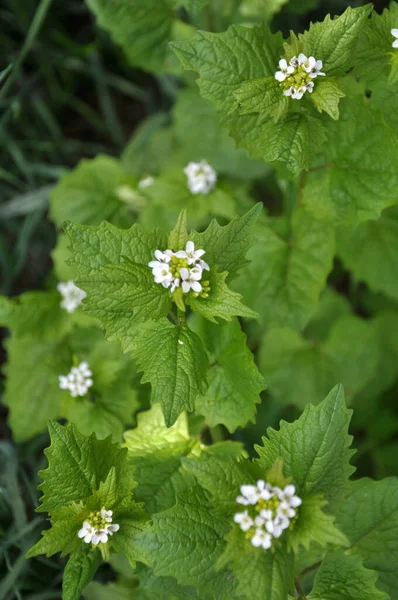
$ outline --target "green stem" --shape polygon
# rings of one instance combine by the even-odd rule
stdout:
[[[34,41],[38,34],[49,9],[52,0],[41,0],[41,1],[36,11],[19,55],[8,78],[0,91],[0,101],[5,98],[10,88],[13,84],[22,64],[26,57]]]
[[[181,326],[184,326],[186,323],[186,313],[177,307],[177,324]]]
[[[301,583],[297,576],[295,578],[294,584],[300,600],[306,600],[306,596],[303,589],[302,588]]]

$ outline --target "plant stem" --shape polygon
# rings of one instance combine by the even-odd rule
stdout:
[[[304,600],[306,600],[306,597],[302,588],[301,583],[297,576],[296,575],[294,583],[296,590],[298,594],[299,599]]]
[[[322,561],[319,561],[311,565],[305,569],[300,573],[300,577],[302,577],[313,570],[317,568],[321,565]]]
[[[52,0],[41,0],[33,18],[20,53],[16,61],[8,78],[0,91],[0,101],[5,98],[10,88],[14,82],[20,68],[41,28],[43,22],[50,7]]]

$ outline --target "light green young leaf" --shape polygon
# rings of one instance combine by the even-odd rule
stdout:
[[[153,527],[136,538],[135,543],[153,567],[156,574],[160,576],[174,576],[181,585],[192,585],[200,588],[206,586],[207,582],[215,576],[215,564],[221,553],[224,545],[223,537],[230,527],[229,521],[220,516],[208,503],[204,492],[196,486],[185,495],[169,510],[153,515]]]
[[[284,404],[293,404],[303,409],[308,402],[317,403],[337,381],[341,381],[345,387],[346,393],[349,398],[366,389],[367,384],[377,375],[377,369],[380,357],[379,343],[372,323],[351,315],[347,315],[340,318],[333,324],[325,341],[320,344],[313,340],[305,338],[297,332],[287,328],[271,328],[264,336],[259,360],[260,370],[264,376],[275,399]]]
[[[288,546],[294,553],[299,555],[302,551],[303,546],[307,551],[312,543],[316,543],[323,547],[330,544],[336,546],[348,546],[349,542],[347,538],[335,525],[335,517],[324,512],[327,503],[320,494],[312,495],[303,499],[303,502],[299,509],[299,517],[296,522],[293,529],[289,532],[289,536],[287,542]]]
[[[374,11],[366,27],[361,28],[357,48],[355,73],[365,80],[372,89],[381,84],[392,92],[391,86],[387,86],[387,80],[390,79],[389,83],[393,83],[396,74],[393,63],[396,56],[396,51],[392,46],[394,39],[390,30],[397,27],[398,13],[398,4],[395,2],[390,2],[389,9],[385,8],[381,15]]]
[[[234,96],[238,104],[240,114],[259,113],[272,117],[276,123],[287,114],[289,106],[289,100],[281,91],[280,83],[273,76],[249,80],[234,92]]]
[[[311,95],[311,99],[315,107],[320,113],[323,111],[327,113],[332,119],[337,120],[339,119],[339,110],[338,106],[341,98],[345,97],[345,95],[340,89],[337,80],[333,78],[325,78],[317,82]]]
[[[398,573],[396,567],[398,559],[398,482],[396,478],[388,478],[380,481],[373,481],[369,479],[363,479],[350,483],[345,496],[339,506],[337,521],[340,528],[350,540],[351,544],[350,553],[361,557],[366,568],[375,570],[379,576],[377,587],[387,593],[392,598],[398,598]]]
[[[352,438],[347,434],[352,411],[346,409],[343,389],[341,385],[334,388],[323,402],[317,406],[308,404],[300,418],[291,424],[282,420],[278,431],[269,428],[267,432],[269,438],[262,438],[263,446],[254,446],[260,458],[255,461],[265,471],[273,465],[278,457],[283,458],[284,472],[285,476],[292,476],[299,490],[300,496],[304,497],[309,495],[322,493],[327,501],[339,495],[346,484],[354,469],[350,466],[349,461],[354,451],[350,449]]]
[[[175,423],[170,428],[166,427],[160,404],[155,404],[150,410],[138,415],[138,424],[136,428],[125,433],[125,445],[129,452],[129,459],[134,466],[135,470],[134,476],[138,484],[135,494],[136,499],[143,502],[150,513],[166,510],[175,504],[177,495],[187,491],[195,481],[183,472],[181,459],[191,454],[197,443],[189,438],[187,418],[185,413],[181,414]]]
[[[52,445],[45,451],[49,464],[48,468],[39,473],[43,481],[40,488],[43,493],[38,511],[52,513],[58,509],[69,504],[86,499],[92,495],[106,479],[112,467],[114,467],[116,475],[119,492],[130,496],[134,481],[132,477],[132,470],[127,461],[127,449],[122,449],[109,438],[99,441],[93,433],[90,437],[83,437],[73,425],[63,426],[54,421],[49,421],[49,428]]]
[[[382,292],[398,301],[398,283],[396,275],[398,271],[398,207],[391,207],[383,212],[378,220],[371,220],[360,224],[353,230],[347,230],[341,229],[338,234],[338,254],[344,264],[353,274],[357,280],[365,282],[374,292]]]
[[[84,225],[97,225],[104,220],[112,221],[115,225],[124,226],[131,225],[133,218],[133,211],[138,209],[144,201],[137,188],[137,178],[126,172],[121,162],[111,156],[99,155],[94,160],[83,159],[73,171],[62,176],[58,184],[51,192],[50,215],[58,227],[62,227],[64,220],[73,219]],[[130,191],[131,201],[125,202],[124,198]]]
[[[242,304],[241,299],[241,295],[229,289],[225,281],[228,276],[228,272],[219,273],[216,267],[205,273],[210,283],[209,298],[193,297],[189,299],[189,303],[192,309],[199,314],[212,322],[217,323],[216,318],[220,318],[230,321],[233,317],[238,316],[249,318],[257,318],[259,314]]]
[[[87,552],[81,552],[69,558],[63,574],[63,600],[75,600],[80,597],[83,589],[94,576],[97,569],[101,561],[101,556],[98,550],[91,549]]]
[[[281,34],[273,35],[265,24],[251,28],[233,25],[226,32],[219,34],[199,32],[191,43],[171,43],[172,48],[180,58],[183,68],[197,71],[200,75],[198,83],[202,96],[213,102],[221,114],[221,122],[228,130],[239,146],[247,150],[251,158],[262,158],[267,161],[279,161],[285,163],[291,171],[296,172],[307,168],[320,150],[326,138],[321,123],[306,114],[292,113],[285,119],[276,124],[268,120],[264,120],[264,115],[243,115],[235,111],[236,101],[234,94],[242,85],[254,79],[274,76],[279,61],[283,53]]]
[[[151,383],[152,389],[152,403],[160,402],[167,426],[170,427],[176,420],[183,410],[193,411],[195,398],[204,391],[208,363],[205,351],[199,337],[187,327],[181,328],[165,321],[148,326],[136,340],[133,355],[137,361],[138,369],[143,371],[142,383]]]
[[[270,20],[274,14],[278,13],[289,0],[243,0],[239,6],[239,11],[246,19],[250,18],[255,17],[259,18],[263,20]]]
[[[187,230],[187,213],[185,209],[181,211],[176,224],[173,230],[169,233],[168,240],[168,247],[174,251],[184,250],[189,237]]]
[[[232,568],[233,575],[238,580],[237,594],[241,594],[252,600],[286,600],[288,592],[293,592],[294,572],[294,560],[293,555],[288,553],[285,548],[281,547],[274,552],[262,550],[254,547],[239,528],[235,527],[226,537],[228,544],[218,564]]]
[[[217,266],[220,271],[228,271],[228,275],[229,279],[235,277],[240,269],[246,266],[248,262],[245,258],[253,242],[253,229],[263,209],[262,203],[258,203],[247,213],[241,217],[237,217],[225,226],[220,226],[214,218],[203,233],[192,232],[192,238],[198,247],[205,249],[206,253],[206,261],[211,266]]]
[[[238,285],[249,305],[259,312],[262,325],[266,327],[272,325],[287,324],[296,329],[302,329],[306,324],[317,303],[321,291],[325,285],[327,276],[331,270],[335,247],[334,232],[332,227],[309,216],[305,211],[300,210],[295,212],[292,218],[290,239],[285,240],[280,237],[270,228],[264,227],[258,235],[258,240],[249,251],[248,256],[250,263],[241,274]]]
[[[398,159],[398,139],[380,119],[380,113],[373,108],[364,97],[351,98],[342,104],[341,116],[338,122],[327,120],[328,144],[312,169],[306,176],[302,194],[303,204],[315,217],[347,226],[354,226],[360,222],[379,217],[383,209],[398,202],[397,172],[396,167]]]
[[[388,596],[376,588],[377,576],[375,572],[364,567],[361,560],[358,556],[350,556],[340,549],[328,552],[323,560],[319,570],[316,575],[313,589],[308,597],[311,600],[387,600]]]
[[[343,75],[354,65],[355,59],[355,50],[361,30],[364,28],[366,21],[373,8],[372,4],[353,9],[350,7],[341,15],[332,19],[328,14],[322,23],[311,23],[309,30],[299,35],[299,40],[303,53],[308,56],[311,55],[323,61],[323,70],[327,76],[339,76]]]
[[[216,325],[204,320],[200,320],[198,332],[204,342],[208,354],[211,367],[208,374],[208,387],[204,395],[197,397],[195,404],[196,411],[204,416],[208,425],[213,427],[220,423],[225,425],[231,433],[238,427],[243,427],[250,421],[254,420],[256,409],[256,404],[260,402],[260,392],[265,389],[265,383],[254,362],[253,356],[246,345],[246,336],[241,330],[238,319],[228,322],[224,322]]]

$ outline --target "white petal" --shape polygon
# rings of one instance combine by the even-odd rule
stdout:
[[[195,267],[190,270],[190,280],[199,281],[201,280],[202,276],[202,269],[199,267]]]
[[[394,37],[398,38],[398,30],[397,28],[393,28],[392,30],[391,28],[391,33]]]
[[[88,532],[84,538],[84,542],[87,543],[88,543],[92,542],[93,534],[94,533],[90,532],[89,533]]]
[[[115,524],[117,523],[113,524],[109,526],[109,530],[113,533],[117,532],[120,528],[119,524]]]
[[[285,59],[281,59],[279,62],[279,66],[281,70],[286,70],[288,65],[287,66],[287,61]]]
[[[290,485],[285,486],[285,487],[283,490],[283,492],[285,495],[292,496],[294,495],[296,490],[295,491],[295,486],[290,484]]]
[[[397,48],[398,48],[398,40],[396,40],[392,43],[392,47]]]
[[[290,500],[290,507],[291,505],[294,509],[302,504],[302,499],[297,496],[293,496]]]
[[[182,281],[182,289],[183,293],[188,293],[190,290],[190,283],[189,283],[186,281]]]
[[[201,284],[197,281],[192,281],[191,284],[191,288],[194,292],[198,293],[201,292],[202,288]]]
[[[193,241],[188,241],[186,244],[185,252],[190,253],[194,252],[194,243]]]
[[[262,542],[261,538],[257,535],[255,535],[251,538],[251,542],[254,547],[260,547],[262,543]]]
[[[298,57],[298,64],[300,65],[306,63],[307,59],[306,55],[305,55],[302,53],[300,53]]]
[[[187,258],[187,254],[185,250],[180,250],[175,253],[175,256],[178,258]]]
[[[279,82],[283,82],[286,78],[286,74],[281,71],[277,71],[275,74],[275,79],[279,81]]]

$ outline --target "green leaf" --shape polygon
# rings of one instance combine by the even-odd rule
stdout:
[[[274,14],[278,13],[289,0],[243,0],[239,7],[239,12],[247,19],[253,17],[261,18],[263,20],[270,20]]]
[[[297,332],[287,328],[271,328],[264,337],[259,362],[261,371],[269,385],[269,389],[277,401],[286,404],[293,404],[303,409],[308,402],[317,403],[337,381],[343,382],[348,398],[363,391],[371,380],[376,377],[380,353],[376,332],[370,321],[363,320],[350,314],[340,318],[333,324],[325,341],[321,345],[311,339],[306,339]]]
[[[73,219],[84,225],[96,225],[105,220],[111,220],[115,225],[126,226],[131,225],[133,214],[131,209],[137,209],[142,203],[142,199],[137,190],[137,178],[126,172],[121,162],[111,156],[99,155],[93,160],[83,159],[73,171],[62,176],[58,184],[51,192],[50,215],[58,227],[62,227],[64,220]],[[132,201],[130,207],[122,198],[119,190],[126,186],[130,189],[132,198],[136,196],[136,204]]]
[[[188,88],[180,91],[172,110],[173,120],[173,135],[186,161],[199,161],[206,157],[209,164],[216,170],[217,174],[225,175],[247,181],[263,176],[270,169],[261,161],[254,161],[249,159],[244,149],[237,149],[234,142],[221,125],[215,107],[209,102],[200,96],[196,88]]]
[[[78,533],[87,514],[85,510],[82,501],[78,503],[74,502],[66,506],[57,509],[53,514],[54,519],[51,520],[51,528],[42,531],[42,537],[34,546],[30,548],[27,554],[27,558],[43,554],[49,557],[61,551],[62,556],[69,554],[80,555],[83,546],[82,542],[78,537]]]
[[[337,546],[348,546],[349,542],[345,535],[336,527],[334,517],[323,510],[327,504],[321,495],[313,495],[303,499],[303,502],[299,509],[299,517],[295,523],[293,529],[289,532],[289,536],[287,540],[288,548],[298,555],[302,552],[302,547],[308,550],[312,542],[324,547],[329,544]]]
[[[254,600],[286,600],[288,592],[293,590],[294,574],[294,562],[293,555],[288,553],[282,546],[274,552],[265,551],[260,548],[255,548],[240,529],[236,527],[226,536],[228,544],[226,549],[219,562],[220,566],[230,566],[238,582],[237,593]]]
[[[235,92],[243,85],[255,79],[274,76],[279,61],[283,53],[281,33],[273,35],[265,24],[251,28],[233,25],[226,32],[219,34],[199,32],[191,43],[171,43],[172,48],[180,58],[183,68],[197,71],[200,75],[198,83],[202,96],[213,102],[221,114],[221,122],[227,128],[239,147],[245,148],[251,158],[262,158],[267,161],[279,161],[285,163],[291,171],[296,172],[307,168],[320,150],[326,138],[321,123],[304,113],[291,113],[285,119],[276,124],[268,120],[264,120],[264,115],[246,115],[234,110],[236,106]]]
[[[301,51],[308,56],[312,55],[323,61],[323,70],[327,76],[339,76],[343,75],[354,65],[355,59],[355,48],[361,31],[364,27],[367,19],[373,8],[372,3],[361,7],[352,9],[350,6],[343,14],[332,19],[328,14],[322,23],[311,23],[309,30],[299,35],[299,40],[301,47]]]
[[[245,258],[253,242],[253,229],[262,211],[263,207],[261,203],[258,203],[247,213],[241,217],[237,217],[225,226],[220,226],[214,218],[203,233],[192,232],[191,237],[198,247],[205,249],[206,253],[206,261],[212,266],[216,265],[220,271],[228,271],[228,275],[229,279],[235,277],[240,269],[246,266],[248,262]]]
[[[344,264],[354,275],[357,281],[365,282],[374,292],[382,292],[398,301],[398,282],[396,276],[398,269],[398,207],[392,207],[383,212],[379,220],[372,220],[360,224],[353,230],[340,230],[338,236],[338,253]]]
[[[152,389],[152,402],[160,402],[167,427],[171,426],[183,410],[193,411],[195,398],[205,390],[205,380],[208,364],[206,354],[201,341],[199,337],[187,327],[181,328],[166,322],[157,323],[145,329],[135,342],[135,348],[133,354],[137,361],[138,369],[143,371],[142,383],[151,383]]]
[[[181,211],[176,224],[173,230],[169,233],[168,240],[168,247],[174,251],[183,250],[189,238],[187,230],[187,212],[185,209]]]
[[[74,322],[74,315],[70,315],[67,311],[61,308],[60,305],[62,298],[59,292],[55,291],[43,292],[39,291],[27,292],[13,299],[8,305],[8,313],[6,322],[7,326],[12,330],[13,335],[20,339],[29,338],[40,341],[51,340],[59,340],[73,328]]]
[[[192,297],[188,300],[192,309],[199,314],[212,322],[217,323],[217,317],[230,321],[233,317],[238,316],[249,318],[257,318],[258,314],[241,303],[241,295],[229,289],[225,281],[228,276],[228,272],[221,273],[217,272],[217,267],[213,267],[206,275],[210,284],[210,290],[208,298]]]
[[[396,164],[398,160],[398,139],[392,135],[388,127],[381,121],[379,112],[373,109],[365,99],[352,97],[349,102],[343,103],[339,122],[327,121],[328,144],[312,169],[306,176],[302,194],[303,204],[315,217],[347,226],[353,226],[360,222],[379,217],[382,210],[398,201]]]
[[[117,229],[105,221],[99,227],[85,227],[69,222],[64,226],[71,241],[72,262],[79,275],[78,283],[88,294],[83,306],[89,315],[99,318],[107,333],[109,339],[118,339],[126,352],[134,348],[135,327],[145,321],[159,319],[167,313],[171,304],[170,293],[160,285],[155,284],[148,264],[154,257],[154,250],[166,248],[167,240],[156,231],[148,235],[137,223],[128,230]]]
[[[125,433],[125,444],[129,452],[129,460],[135,467],[134,477],[138,484],[135,494],[136,499],[143,502],[150,513],[166,510],[175,504],[177,496],[186,491],[193,485],[194,481],[183,471],[181,459],[194,451],[197,443],[189,438],[187,418],[185,413],[181,414],[175,423],[170,428],[166,427],[163,415],[159,404],[155,404],[150,410],[138,415],[138,424],[136,428]]]
[[[64,506],[90,497],[106,479],[112,467],[115,468],[119,490],[129,495],[133,486],[132,472],[127,462],[127,449],[122,449],[109,438],[99,441],[93,433],[90,437],[83,437],[73,425],[63,426],[54,421],[50,421],[49,426],[51,445],[45,452],[49,465],[47,469],[39,473],[43,481],[40,488],[43,493],[38,511],[51,513]]]
[[[208,425],[213,427],[220,423],[225,425],[231,433],[238,427],[244,427],[248,421],[254,421],[256,409],[256,404],[260,402],[260,392],[265,389],[264,379],[258,371],[253,359],[253,356],[246,345],[246,336],[241,330],[238,320],[234,320],[216,325],[204,320],[200,321],[198,332],[205,344],[211,366],[208,376],[209,386],[204,394],[196,399],[195,406],[196,412],[204,416]]]
[[[93,577],[100,563],[100,554],[98,551],[90,549],[86,554],[82,552],[72,557],[70,557],[65,567],[63,575],[63,600],[74,600],[80,596],[83,589]]]
[[[201,588],[215,575],[215,565],[224,545],[223,538],[231,524],[209,506],[205,496],[199,487],[195,487],[187,494],[179,499],[173,508],[153,515],[153,528],[137,537],[135,543],[153,566],[155,573],[160,576],[174,576],[181,585],[192,585]]]
[[[302,329],[306,324],[318,301],[320,292],[324,288],[327,277],[332,267],[335,246],[334,232],[332,227],[311,217],[302,209],[293,214],[289,239],[284,240],[269,227],[264,227],[258,235],[258,241],[252,247],[248,254],[250,264],[240,276],[238,286],[251,307],[259,312],[262,325],[266,327],[273,325],[288,325],[296,329]]]
[[[232,518],[233,515],[236,511],[236,498],[241,485],[245,484],[248,480],[248,476],[245,470],[247,463],[243,463],[242,460],[244,453],[240,444],[229,442],[222,442],[208,447],[203,448],[201,453],[194,456],[188,456],[182,459],[182,463],[185,469],[194,475],[200,486],[210,493],[214,506],[221,509],[223,514]]]
[[[336,550],[327,553],[316,575],[313,589],[308,597],[311,600],[387,600],[387,595],[376,588],[377,575],[375,572],[364,567],[360,558],[356,556],[347,555],[343,550]]]
[[[398,16],[398,6],[396,2],[390,2],[389,9],[385,8],[381,15],[374,11],[366,27],[362,28],[360,34],[357,47],[357,57],[355,73],[365,80],[373,88],[381,83],[385,85],[393,72],[393,63],[396,56],[396,50],[391,46],[395,38],[391,35],[391,29],[396,27]],[[388,86],[391,92],[394,91]]]
[[[339,120],[339,100],[346,96],[340,89],[337,80],[332,78],[325,78],[317,82],[311,95],[311,99],[315,107],[320,113],[324,111],[335,120]]]
[[[20,443],[44,431],[48,420],[59,416],[61,403],[64,393],[59,387],[58,375],[69,372],[72,360],[69,348],[62,342],[53,340],[41,341],[28,338],[22,339],[11,337],[6,343],[8,358],[4,371],[7,377],[5,391],[2,401],[9,407],[10,411],[8,421],[13,433],[13,440]]]
[[[398,598],[398,573],[396,567],[398,556],[398,482],[396,478],[389,478],[379,481],[364,479],[350,483],[345,496],[339,507],[337,518],[339,526],[349,538],[351,543],[350,553],[361,557],[366,568],[375,570],[379,576],[377,587],[387,593],[392,598]]]
[[[249,80],[234,92],[234,96],[239,106],[239,114],[259,113],[273,118],[277,122],[287,114],[289,106],[289,101],[287,97],[281,93],[281,87],[279,82],[273,76]]]
[[[168,51],[168,42],[173,36],[174,31],[173,8],[175,3],[171,0],[86,0],[89,7],[95,14],[99,25],[109,31],[115,42],[123,48],[127,58],[131,64],[156,73],[160,73],[173,67]]]
[[[273,465],[279,456],[283,459],[285,476],[292,476],[301,496],[322,493],[327,500],[338,496],[354,469],[350,466],[349,461],[353,453],[350,447],[352,438],[348,434],[351,411],[346,409],[343,389],[341,385],[334,388],[323,402],[317,406],[307,405],[301,417],[293,423],[282,421],[278,431],[268,428],[267,433],[269,438],[262,438],[263,446],[254,446],[260,458],[255,461],[265,471]]]

